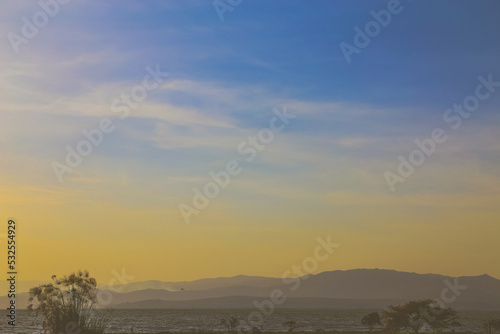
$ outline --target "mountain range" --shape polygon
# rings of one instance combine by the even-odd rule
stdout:
[[[432,274],[421,274],[378,269],[357,269],[344,271],[332,271],[285,280],[278,278],[243,276],[205,279],[186,282],[143,281],[109,287],[101,287],[107,297],[111,296],[110,301],[106,306],[119,309],[220,308],[252,308],[263,303],[275,302],[275,307],[290,308],[356,308],[379,309],[417,299],[436,299],[444,306],[459,309],[488,310],[500,310],[500,280],[487,275],[454,277]],[[17,308],[26,308],[28,293],[21,293],[17,295]],[[7,296],[0,297],[0,305],[7,305]]]

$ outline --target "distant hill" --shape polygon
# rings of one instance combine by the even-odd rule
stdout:
[[[246,276],[206,279],[189,282],[166,282],[154,281],[138,282],[113,287],[111,307],[119,308],[252,308],[254,301],[269,299],[273,290],[280,290],[288,300],[278,307],[291,308],[384,308],[389,305],[403,303],[410,300],[431,298],[451,300],[455,297],[454,301],[446,305],[457,309],[500,310],[500,280],[487,275],[456,278],[433,274],[422,274],[376,269],[359,269],[355,270],[325,272],[315,275],[311,275],[285,283],[282,279],[261,277]],[[19,294],[18,299],[19,308],[25,307],[28,294]],[[7,297],[0,297],[0,305],[6,305]],[[455,296],[453,289],[460,295]],[[458,285],[458,289],[452,286]]]
[[[268,287],[278,285],[282,282],[280,278],[273,278],[254,276],[248,276],[241,275],[232,277],[212,278],[202,279],[193,281],[171,282],[165,282],[153,280],[140,282],[135,282],[123,285],[117,285],[113,286],[115,290],[123,292],[129,292],[148,289],[162,289],[171,291],[192,290],[203,290],[236,286]],[[103,286],[103,288],[111,288],[108,286]]]

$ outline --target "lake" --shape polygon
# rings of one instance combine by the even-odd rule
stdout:
[[[186,332],[198,330],[222,330],[220,323],[222,319],[233,317],[247,321],[250,315],[257,316],[261,313],[255,309],[241,310],[195,310],[113,310],[113,316],[107,333],[130,333],[133,327],[134,333],[149,333]],[[365,327],[360,324],[360,319],[373,310],[315,310],[282,309],[274,311],[270,316],[264,316],[263,331],[284,331],[282,324],[287,321],[293,320],[298,324],[297,331],[328,331],[332,330],[343,331],[366,331]],[[17,310],[17,324],[15,328],[7,325],[7,310],[2,312],[0,331],[11,334],[34,334],[40,332],[42,319],[24,310]],[[465,325],[456,331],[462,331],[483,332],[481,322],[489,317],[500,317],[500,312],[461,311],[459,320]]]

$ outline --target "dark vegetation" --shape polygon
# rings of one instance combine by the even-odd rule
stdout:
[[[70,333],[87,334],[105,334],[111,315],[108,310],[97,310],[97,281],[90,276],[88,271],[78,271],[62,278],[52,277],[52,282],[31,289],[29,310],[43,315],[43,333],[50,334]],[[416,334],[425,332],[440,334],[446,332],[454,333],[456,328],[460,327],[457,312],[451,308],[440,308],[432,299],[412,301],[402,305],[390,306],[380,314],[376,312],[367,313],[360,321],[371,333],[390,334],[407,333]],[[218,329],[189,330],[190,333],[203,334],[225,333],[230,334],[263,334],[262,328],[241,329],[241,319],[231,317],[227,319],[221,319]],[[484,334],[493,334],[500,329],[500,319],[489,318],[483,321]],[[301,326],[295,320],[288,320],[282,324],[283,333],[312,333],[296,331]],[[358,332],[324,331],[320,327],[316,333],[354,334]],[[132,328],[130,333],[135,333]]]
[[[44,319],[42,327],[43,333],[54,334],[67,333],[90,334],[103,334],[110,319],[110,313],[103,310],[96,310],[97,300],[97,283],[95,279],[89,276],[89,271],[80,271],[61,278],[52,275],[52,282],[30,289],[30,304],[27,309],[38,313],[42,313]]]

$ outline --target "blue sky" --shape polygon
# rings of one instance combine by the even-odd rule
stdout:
[[[389,191],[382,173],[397,168],[399,154],[407,156],[415,147],[413,139],[428,137],[435,127],[447,127],[442,119],[444,111],[474,93],[480,75],[500,81],[500,3],[496,1],[401,1],[402,11],[348,64],[339,46],[341,42],[353,44],[355,26],[363,28],[372,18],[370,12],[386,9],[388,1],[244,1],[220,20],[211,1],[73,1],[61,6],[59,13],[15,55],[6,36],[10,31],[20,35],[23,15],[29,18],[41,8],[35,1],[19,1],[0,4],[2,29],[1,128],[3,197],[16,194],[6,205],[33,224],[27,237],[50,236],[47,227],[60,230],[56,235],[76,238],[104,218],[86,216],[90,210],[117,224],[135,227],[132,217],[147,216],[149,229],[160,236],[167,229],[174,239],[187,235],[176,205],[191,200],[193,187],[203,187],[210,171],[221,169],[229,159],[243,160],[237,151],[238,144],[268,125],[273,109],[286,107],[298,117],[223,191],[198,218],[189,231],[226,227],[232,223],[242,229],[269,226],[271,235],[285,225],[292,240],[306,231],[313,236],[335,230],[354,245],[375,230],[383,234],[395,229],[406,236],[405,223],[433,222],[433,239],[455,221],[466,226],[447,242],[458,243],[469,233],[467,221],[480,220],[487,237],[491,235],[498,217],[499,160],[498,129],[500,94],[494,93],[458,130],[446,132],[450,137],[394,194]],[[81,130],[95,128],[103,117],[111,117],[117,129],[60,184],[55,176],[50,163],[64,160],[66,144],[74,147],[83,138]],[[109,109],[112,101],[142,81],[148,67],[158,66],[170,76],[122,121]],[[459,267],[445,266],[445,273],[474,273],[488,270],[471,261]],[[439,262],[431,261],[427,267],[424,254],[414,270],[439,272]],[[340,263],[345,268],[371,265],[360,260],[358,253]],[[76,211],[81,213],[71,230],[64,230],[64,224]],[[411,265],[388,262],[387,267],[410,269]],[[236,229],[228,233],[238,241],[242,230]],[[115,239],[128,238],[128,232],[119,232]],[[183,278],[205,276],[192,273]]]

